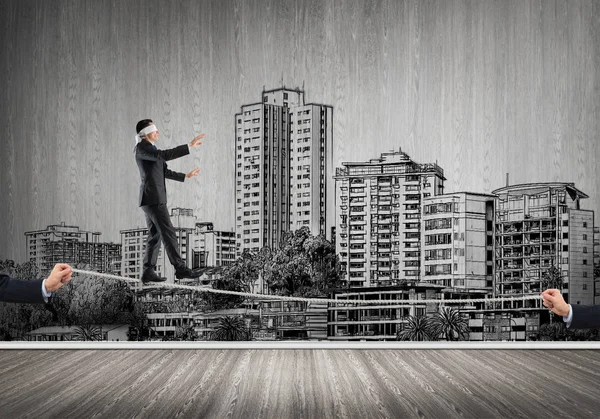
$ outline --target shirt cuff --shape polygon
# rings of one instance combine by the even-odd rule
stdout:
[[[567,328],[569,328],[571,324],[573,315],[573,313],[571,305],[569,303],[569,312],[567,316],[563,316],[563,320],[566,324]]]
[[[45,288],[45,283],[46,279],[44,279],[41,286],[42,290],[42,294],[43,296],[46,300],[47,302],[47,298],[51,297],[52,293],[47,291],[46,286]]]

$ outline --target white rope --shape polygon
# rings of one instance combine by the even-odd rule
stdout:
[[[160,288],[184,289],[197,292],[206,292],[220,294],[225,294],[255,298],[291,301],[314,302],[337,304],[392,304],[396,305],[403,304],[425,304],[432,303],[436,304],[455,303],[496,302],[513,301],[536,300],[543,298],[537,295],[525,295],[517,297],[491,298],[467,299],[434,299],[402,300],[350,300],[319,298],[310,298],[251,293],[216,289],[206,286],[193,286],[162,282],[155,285]],[[75,269],[71,269],[75,273],[84,274],[135,283],[139,284],[141,281],[137,279],[90,271]]]

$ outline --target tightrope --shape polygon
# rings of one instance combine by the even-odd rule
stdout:
[[[208,286],[194,286],[162,282],[155,285],[160,288],[184,289],[196,292],[205,292],[219,294],[223,294],[262,299],[268,299],[288,301],[314,302],[332,304],[344,304],[348,305],[357,304],[366,304],[370,305],[379,304],[390,304],[394,305],[409,304],[426,304],[463,303],[468,304],[478,302],[496,302],[513,301],[536,300],[541,299],[541,296],[535,295],[525,295],[517,297],[491,298],[467,299],[433,299],[401,300],[351,300],[320,298],[314,298],[296,297],[275,295],[243,292],[215,289]],[[71,269],[75,273],[94,276],[140,284],[141,281],[137,279],[92,271],[76,269]]]

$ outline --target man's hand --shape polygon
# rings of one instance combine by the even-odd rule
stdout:
[[[65,284],[71,280],[72,274],[72,269],[69,265],[65,264],[56,264],[48,277],[44,283],[45,287],[48,292],[52,292],[60,288]]]
[[[543,300],[543,305],[549,308],[556,314],[562,316],[568,316],[569,312],[569,305],[565,301],[558,289],[548,289],[541,293]]]
[[[189,144],[189,146],[190,148],[198,146],[202,144],[202,141],[201,141],[205,136],[205,134],[200,134],[192,140]]]
[[[186,173],[186,178],[191,178],[195,176],[199,173],[199,170],[200,169],[196,168],[190,172],[187,175]]]

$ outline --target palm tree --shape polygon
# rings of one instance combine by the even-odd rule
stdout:
[[[75,340],[82,341],[102,341],[102,335],[99,327],[91,325],[82,325],[77,327],[75,330],[74,335]]]
[[[560,271],[553,263],[542,275],[541,284],[547,289],[551,288],[560,289],[562,286],[563,279]]]
[[[426,341],[435,340],[434,335],[432,333],[430,320],[426,317],[422,315],[416,316],[408,316],[408,324],[401,330],[397,331],[397,340],[410,341]]]
[[[458,339],[456,340],[465,339],[469,332],[468,321],[461,315],[460,310],[447,307],[443,307],[440,311],[434,314],[431,320],[432,330],[435,337],[444,336],[449,341],[455,340],[455,335]]]
[[[542,274],[541,285],[543,287],[546,289],[561,289],[563,281],[562,275],[559,269],[554,265],[554,261],[552,261],[552,265]],[[550,310],[549,314],[550,320],[550,324],[552,324],[554,315]]]
[[[219,323],[210,336],[210,340],[221,341],[241,341],[252,340],[252,334],[250,330],[246,328],[245,320],[241,317],[233,316],[224,316],[219,319]]]

